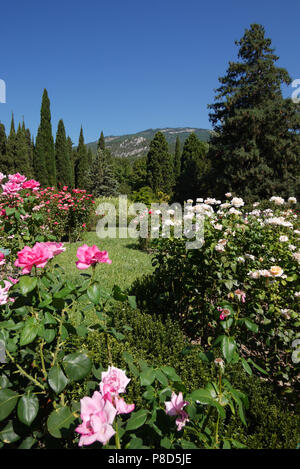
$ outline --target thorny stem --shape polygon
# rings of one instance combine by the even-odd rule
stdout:
[[[31,381],[37,386],[44,390],[45,390],[44,386],[38,381],[27,373],[21,366],[16,363],[14,358],[7,349],[6,352],[6,353],[10,359],[14,364],[17,368],[21,374]]]

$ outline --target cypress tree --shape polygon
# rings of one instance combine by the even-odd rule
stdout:
[[[206,156],[206,149],[207,147],[205,143],[199,140],[195,133],[191,133],[185,141],[181,159],[181,169],[176,188],[176,198],[181,202],[185,201],[190,198],[194,199],[202,195],[203,188],[203,183],[208,170],[208,162]]]
[[[65,128],[62,118],[58,123],[55,145],[55,160],[57,176],[56,177],[57,181],[57,185],[70,186],[72,182],[71,165],[70,156],[66,137]]]
[[[180,174],[181,166],[181,156],[180,141],[179,136],[177,136],[176,141],[175,147],[174,164],[174,173],[176,180],[177,180]]]
[[[23,124],[22,128],[19,123],[16,138],[16,152],[15,157],[14,172],[24,174],[29,180],[32,176],[32,166],[31,168],[29,149],[27,143],[25,127]]]
[[[74,158],[73,143],[70,137],[68,135],[67,142],[67,149],[69,157],[70,163],[71,176],[71,180],[70,184],[71,188],[74,188],[75,186],[75,172],[74,167],[75,165]]]
[[[299,195],[300,191],[300,135],[300,116],[296,105],[289,99],[284,99],[281,90],[281,84],[290,84],[291,80],[286,70],[275,65],[278,58],[274,53],[270,39],[266,38],[264,28],[257,24],[252,24],[240,40],[235,42],[239,49],[239,62],[230,62],[226,75],[219,79],[221,86],[217,89],[216,103],[209,106],[211,110],[210,119],[216,132],[211,140],[209,156],[212,164],[210,179],[211,192],[220,197],[228,190],[242,196],[249,201],[259,198],[268,198],[274,194],[286,197],[290,195]]]
[[[98,139],[97,149],[104,150],[105,150],[105,140],[104,135],[102,130],[101,133],[99,140]]]
[[[6,135],[5,128],[4,124],[0,123],[0,172],[6,174],[6,170],[7,166],[6,161],[7,163],[6,152],[6,142],[7,140]]]
[[[6,169],[5,173],[10,174],[14,173],[15,168],[15,164],[17,149],[17,138],[15,130],[14,117],[12,114],[10,132],[7,139],[6,150]]]
[[[43,187],[48,185],[52,186],[56,185],[56,176],[55,157],[54,142],[52,134],[51,120],[50,103],[46,88],[43,93],[41,109],[41,118],[36,140],[36,145],[34,157],[34,163],[35,175]]]
[[[161,191],[167,194],[170,194],[174,185],[174,165],[168,148],[168,144],[163,133],[158,131],[150,143],[150,148],[147,157],[147,181],[149,185],[155,193]]]
[[[82,189],[86,189],[87,179],[87,173],[89,168],[88,165],[88,155],[86,147],[84,143],[83,129],[81,127],[78,145],[76,154],[75,177],[75,184],[77,188]]]

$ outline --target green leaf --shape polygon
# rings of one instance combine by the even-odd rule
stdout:
[[[21,332],[20,337],[20,346],[28,345],[28,344],[33,342],[37,335],[38,334],[39,324],[35,318],[30,318],[26,320],[24,327]]]
[[[18,287],[19,287],[23,295],[27,295],[27,294],[35,289],[37,284],[37,279],[36,277],[22,276],[19,281],[18,283]]]
[[[231,449],[231,445],[229,440],[224,440],[223,445],[223,449]]]
[[[181,445],[183,449],[198,449],[198,447],[192,442],[187,440],[181,439]]]
[[[127,449],[141,449],[143,445],[143,440],[141,438],[133,437],[132,437],[127,447]]]
[[[234,353],[236,349],[236,344],[235,340],[231,337],[225,336],[223,336],[221,348],[222,348],[222,351],[223,355],[228,363],[230,363],[232,360]]]
[[[13,410],[15,407],[19,398],[19,394],[12,390],[7,388],[0,390],[0,421],[4,420]]]
[[[68,379],[67,378],[61,369],[57,364],[50,369],[48,376],[48,381],[51,388],[58,394],[65,388],[68,383]]]
[[[33,395],[27,394],[29,395],[23,395],[18,402],[17,413],[19,420],[24,424],[28,426],[30,426],[36,417],[39,409],[39,402],[37,397]]]
[[[97,283],[93,283],[87,290],[87,295],[90,300],[90,301],[96,305],[98,305],[101,297],[101,292],[100,285]]]
[[[211,404],[212,400],[213,400],[210,392],[206,389],[199,389],[194,391],[190,394],[189,398],[195,401],[199,401],[202,404]]]
[[[141,427],[145,422],[147,418],[148,412],[147,410],[143,409],[131,414],[131,416],[127,423],[126,427],[126,431],[130,430],[134,430]]]
[[[181,381],[181,379],[178,375],[173,367],[169,366],[165,366],[161,367],[161,370],[167,375],[169,379],[175,382],[176,381]]]
[[[248,329],[253,332],[257,333],[259,328],[258,329],[258,325],[253,322],[248,318],[245,318],[245,324]]]
[[[57,438],[61,438],[62,436],[61,430],[64,428],[68,429],[76,417],[76,414],[71,412],[70,407],[61,407],[54,410],[49,416],[47,422],[47,427],[49,432],[53,437]]]
[[[252,370],[248,363],[247,362],[244,358],[241,358],[242,364],[243,367],[246,372],[250,375],[252,375]]]
[[[5,443],[12,443],[19,440],[20,438],[20,436],[15,433],[12,420],[10,420],[3,430],[0,431],[0,439]]]
[[[63,360],[63,364],[67,377],[74,381],[80,380],[89,374],[92,368],[92,362],[86,354],[82,353],[73,353],[65,356]]]
[[[158,369],[156,370],[155,371],[155,375],[157,380],[164,386],[168,386],[169,382],[165,374],[159,369]]]
[[[143,371],[140,375],[140,379],[142,387],[143,386],[150,386],[153,382],[154,381],[156,376],[155,371],[153,368],[147,368],[147,369]]]
[[[44,329],[43,333],[43,337],[47,343],[51,343],[54,339],[56,335],[56,331],[53,329]]]
[[[26,437],[18,447],[18,449],[31,449],[32,447],[37,441],[36,439],[30,436],[28,437]]]
[[[204,362],[208,362],[208,363],[213,361],[214,359],[214,354],[211,352],[200,352],[199,354],[199,358]]]

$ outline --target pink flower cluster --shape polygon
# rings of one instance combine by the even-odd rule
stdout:
[[[14,300],[13,298],[9,298],[9,290],[12,286],[14,282],[15,283],[17,282],[13,279],[11,279],[12,281],[3,280],[4,284],[4,287],[0,286],[0,305],[3,305],[7,303],[8,301],[13,302]]]
[[[36,243],[31,249],[29,246],[25,246],[22,250],[17,253],[18,258],[15,262],[14,265],[23,269],[21,274],[26,274],[30,273],[33,267],[41,268],[45,267],[48,261],[65,250],[63,243],[49,242],[43,242],[41,243]]]
[[[98,441],[105,445],[115,433],[115,431],[112,425],[114,421],[115,416],[119,414],[126,414],[131,412],[135,409],[135,404],[126,404],[123,398],[119,397],[119,394],[126,392],[126,387],[130,380],[127,377],[124,371],[109,365],[108,372],[102,372],[101,376],[102,380],[100,384],[100,391],[95,391],[92,397],[84,397],[81,401],[81,414],[82,423],[74,430],[80,434],[79,446],[88,445]]]
[[[2,186],[3,191],[3,195],[11,196],[16,197],[22,189],[30,189],[34,190],[34,191],[38,189],[40,185],[40,183],[34,180],[27,180],[27,178],[19,173],[17,173],[12,175],[8,175],[8,181],[4,184]],[[1,180],[2,181],[3,180],[5,176],[1,173],[0,181]]]
[[[171,401],[166,401],[165,404],[166,410],[166,414],[172,416],[177,416],[176,420],[177,430],[177,431],[181,431],[182,429],[189,420],[188,415],[183,409],[188,403],[188,402],[183,400],[183,396],[181,391],[177,397],[176,393],[172,392],[171,399]]]

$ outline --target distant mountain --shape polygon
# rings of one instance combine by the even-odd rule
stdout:
[[[204,129],[185,127],[180,128],[150,129],[133,134],[118,136],[109,136],[105,137],[105,142],[106,146],[111,152],[113,156],[120,157],[139,157],[147,154],[150,142],[153,138],[156,132],[160,131],[164,133],[169,146],[170,151],[174,153],[176,138],[179,137],[182,144],[189,135],[193,132],[197,135],[200,140],[207,142],[209,139],[212,131]],[[94,153],[96,153],[97,147],[97,141],[86,144],[91,148]]]

